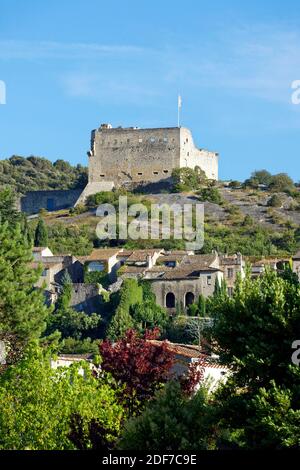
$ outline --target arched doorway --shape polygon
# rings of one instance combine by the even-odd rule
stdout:
[[[174,293],[170,292],[166,295],[166,307],[169,308],[175,308],[175,297]]]
[[[195,297],[193,293],[191,292],[187,292],[185,295],[185,305],[186,307],[194,303]]]

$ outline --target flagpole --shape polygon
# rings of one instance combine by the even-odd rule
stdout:
[[[178,119],[178,129],[180,126],[180,110],[182,103],[181,97],[178,93],[178,117],[177,115]]]

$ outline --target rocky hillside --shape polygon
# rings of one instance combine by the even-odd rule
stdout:
[[[294,254],[300,247],[300,231],[299,227],[300,217],[300,190],[296,187],[289,193],[285,191],[275,192],[268,189],[256,189],[244,187],[232,188],[225,184],[219,183],[214,189],[214,197],[218,202],[210,202],[211,196],[205,200],[205,193],[201,191],[178,193],[167,193],[140,195],[128,193],[128,205],[139,202],[145,203],[149,210],[151,202],[183,205],[187,203],[203,201],[205,210],[205,242],[202,251],[207,253],[214,249],[224,252],[232,253],[238,251],[249,256],[288,256]],[[90,251],[93,246],[102,246],[96,236],[95,230],[98,220],[95,207],[102,202],[110,202],[117,207],[119,193],[99,193],[98,203],[90,201],[90,207],[79,207],[74,209],[51,213],[44,212],[42,215],[46,222],[49,232],[49,243],[54,251],[67,251],[76,254],[84,254]],[[167,240],[115,241],[106,244],[113,245],[121,243],[130,248],[144,248],[161,246],[170,249],[174,248],[179,249],[184,248],[184,242],[180,240]],[[32,226],[36,223],[33,219]]]

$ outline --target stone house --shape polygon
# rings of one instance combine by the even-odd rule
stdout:
[[[102,301],[101,292],[97,284],[75,283],[74,282],[73,286],[70,304],[70,307],[79,312],[84,312],[89,315],[93,313],[97,313],[101,310]]]
[[[102,249],[94,249],[90,255],[78,257],[79,261],[84,267],[84,271],[89,272],[93,272],[104,273],[108,274],[110,282],[115,282],[117,275],[117,271],[121,265],[121,261],[118,255],[124,250],[116,248],[104,248]]]
[[[71,255],[54,255],[46,246],[41,248],[33,248],[33,256],[34,260],[31,264],[32,268],[36,269],[42,266],[42,272],[40,277],[34,287],[44,288],[48,303],[52,303],[56,301],[61,285],[63,277],[67,271],[73,283],[83,282],[83,269],[82,265],[77,258]]]
[[[219,364],[217,358],[204,353],[195,345],[174,343],[166,341],[167,349],[174,354],[174,364],[170,371],[170,378],[179,378],[188,374],[190,365],[197,363],[202,373],[201,381],[207,381],[209,391],[213,391],[220,382],[225,382],[231,372],[223,365]],[[162,344],[162,341],[156,340],[150,340],[151,343],[158,346]],[[199,387],[200,383],[196,387],[196,391]]]
[[[220,266],[223,271],[224,279],[226,282],[228,294],[231,296],[233,292],[235,282],[238,274],[243,278],[245,275],[245,261],[240,253],[237,253],[231,256],[227,255],[219,255],[220,262]]]
[[[219,258],[217,252],[209,255],[192,255],[183,256],[182,260],[172,267],[164,265],[157,265],[146,271],[143,279],[148,280],[156,297],[157,304],[168,309],[169,313],[174,313],[177,305],[185,308],[196,301],[200,295],[207,297],[213,295],[217,279],[220,284],[223,278],[223,272],[219,266]]]
[[[118,254],[118,258],[120,262],[121,269],[119,270],[118,275],[123,279],[128,278],[132,278],[139,279],[143,277],[148,269],[150,269],[154,267],[163,251],[162,249],[148,249],[144,250],[126,250]]]

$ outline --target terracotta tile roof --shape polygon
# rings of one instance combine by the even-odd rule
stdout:
[[[58,266],[62,268],[62,263],[58,262],[54,263],[52,263],[40,261],[38,262],[34,262],[30,263],[30,267],[33,269],[36,269],[40,267],[41,265],[43,268],[44,269],[48,269],[56,267],[58,267]]]
[[[137,250],[133,251],[131,255],[128,257],[127,261],[134,262],[136,262],[147,261],[147,257],[149,256],[153,257],[154,254],[159,253],[163,250],[160,249],[150,249],[146,250]]]
[[[219,363],[212,357],[199,351],[199,348],[195,345],[184,344],[176,343],[172,343],[166,340],[165,342],[169,351],[174,353],[177,356],[181,356],[190,359],[198,359],[200,364],[206,367],[213,368],[219,368],[226,369],[226,366]],[[163,341],[155,340],[148,340],[153,344],[159,346],[163,343]]]
[[[188,256],[184,257],[182,261],[178,266],[172,267],[167,267],[162,265],[153,267],[147,270],[148,275],[149,279],[151,274],[156,272],[160,273],[157,279],[177,279],[194,278],[198,278],[201,272],[213,272],[222,271],[221,269],[217,268],[211,266],[217,258],[217,254],[210,254],[206,255],[196,255]],[[156,278],[152,276],[152,280]]]
[[[188,256],[190,256],[185,253],[186,254],[180,254],[173,253],[165,255],[160,255],[157,261],[158,263],[162,263],[167,262],[174,261],[174,262],[178,261],[180,262]]]
[[[78,259],[80,262],[84,263],[88,261],[106,261],[113,256],[116,256],[122,250],[118,249],[114,249],[108,248],[107,249],[103,248],[104,249],[94,249],[90,255],[84,256],[79,256]]]
[[[122,277],[122,274],[138,273],[142,273],[143,274],[147,268],[146,266],[128,266],[126,265],[122,267],[120,274]]]
[[[174,268],[167,271],[165,273],[163,276],[163,279],[176,279],[195,278],[199,278],[201,272],[213,273],[218,271],[222,272],[222,270],[217,268],[203,267],[198,267],[194,266],[189,269],[187,267],[179,266],[178,268]]]
[[[122,250],[118,253],[118,257],[128,257],[128,256],[132,255],[132,254],[134,250],[122,249],[124,250]]]
[[[189,256],[185,258],[183,264],[186,265],[196,265],[202,268],[206,267],[210,267],[217,259],[217,255],[214,253],[210,254],[206,254],[200,255]]]

